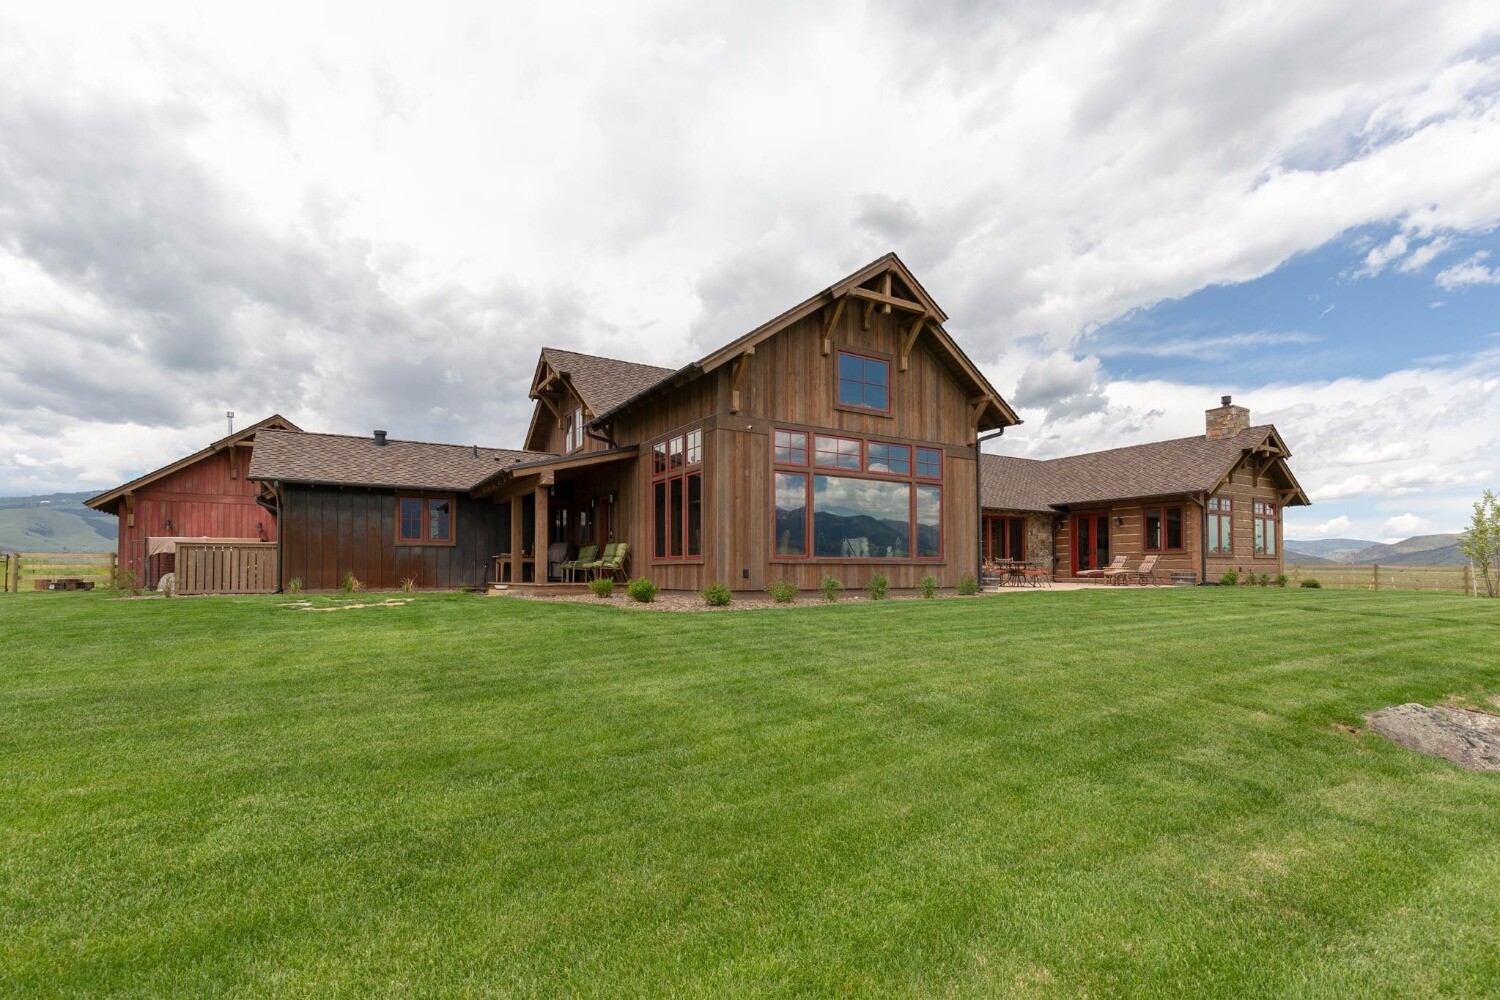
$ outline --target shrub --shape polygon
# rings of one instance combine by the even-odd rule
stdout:
[[[889,579],[882,574],[876,573],[868,582],[866,588],[872,600],[882,600],[887,596],[890,584]]]
[[[1220,586],[1234,586],[1238,584],[1239,580],[1239,574],[1237,570],[1231,569],[1223,574],[1218,581]]]
[[[300,577],[293,577],[288,582],[286,586],[286,592],[293,595],[301,594],[303,589],[303,582]]]
[[[140,596],[142,588],[137,576],[134,572],[128,569],[121,569],[117,568],[113,585],[115,589],[126,591],[133,595]]]
[[[351,571],[346,571],[342,578],[341,586],[346,594],[353,594],[362,590],[364,586]]]
[[[1289,582],[1289,577],[1284,573],[1280,573],[1275,577],[1273,582],[1276,587],[1281,588],[1286,588]]]
[[[819,588],[823,594],[826,601],[831,603],[838,601],[838,594],[843,588],[843,583],[830,575],[825,575],[822,579]]]
[[[935,597],[937,585],[936,580],[931,574],[927,574],[920,580],[920,586],[923,598],[930,599]]]
[[[956,589],[959,596],[971,596],[977,594],[979,589],[977,580],[973,575],[967,574],[959,579]]]
[[[733,594],[726,584],[720,583],[714,583],[705,589],[702,593],[705,604],[711,607],[726,607],[732,602]]]
[[[1258,586],[1262,587],[1266,587],[1270,585],[1271,579],[1270,575],[1267,573],[1261,573],[1257,579]]]
[[[613,577],[604,576],[606,577],[597,577],[589,582],[589,587],[596,597],[603,599],[612,598],[614,583]]]
[[[646,577],[639,577],[629,582],[627,586],[627,594],[631,599],[640,603],[649,603],[653,602],[658,592],[658,587]]]
[[[782,604],[794,603],[800,592],[796,586],[785,580],[778,580],[773,582],[766,588],[775,603]]]
[[[412,593],[416,588],[416,578],[412,576],[408,576],[401,579],[399,584],[400,590],[404,593]]]
[[[1321,589],[1321,583],[1315,578],[1305,578],[1300,581],[1300,587],[1308,589]]]

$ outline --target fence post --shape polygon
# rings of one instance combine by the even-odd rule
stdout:
[[[1473,569],[1472,562],[1464,566],[1464,596],[1478,596],[1476,595],[1471,595],[1471,589],[1473,585]]]
[[[21,554],[18,552],[12,554],[10,560],[9,574],[11,578],[11,590],[19,594],[21,567]]]
[[[1373,564],[1372,568],[1373,572],[1373,591],[1378,592],[1380,588],[1380,583],[1379,574],[1380,568],[1378,564]]]
[[[117,561],[117,553],[113,551],[109,552],[108,573],[108,587],[111,589],[117,589],[117,572],[118,568]]]

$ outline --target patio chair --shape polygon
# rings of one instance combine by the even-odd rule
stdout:
[[[600,558],[589,561],[580,561],[579,569],[585,572],[592,573],[596,579],[598,574],[607,561],[613,561],[619,543],[607,543],[603,549]]]
[[[1090,578],[1101,577],[1124,570],[1127,559],[1123,554],[1115,557],[1110,566],[1100,569],[1098,568],[1078,571],[1077,576]]]
[[[1128,584],[1136,572],[1125,565],[1126,557],[1119,557],[1117,561],[1118,565],[1113,565],[1102,572],[1102,576],[1106,583],[1113,584],[1117,583]]]
[[[1160,557],[1156,555],[1151,555],[1144,558],[1140,567],[1133,572],[1136,582],[1144,586],[1148,581],[1154,585],[1159,585],[1154,569]]]
[[[559,568],[565,580],[572,583],[575,579],[577,571],[586,563],[592,563],[598,550],[598,545],[588,545],[581,548],[576,558],[564,561]]]
[[[1051,559],[1038,559],[1030,562],[1022,569],[1022,575],[1027,585],[1035,587],[1050,585],[1052,581]]]
[[[604,559],[599,560],[595,565],[596,577],[600,574],[607,574],[613,578],[616,574],[624,575],[624,564],[628,554],[629,544],[621,542],[614,546],[615,550],[613,556],[606,555]]]

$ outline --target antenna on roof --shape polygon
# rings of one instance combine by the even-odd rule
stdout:
[[[233,435],[233,420],[235,415],[234,411],[226,411],[225,415],[228,425],[228,434]]]

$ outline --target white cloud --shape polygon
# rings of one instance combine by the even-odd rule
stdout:
[[[1473,255],[1465,261],[1439,272],[1435,279],[1436,283],[1447,291],[1467,286],[1500,284],[1500,267],[1486,267],[1482,263],[1490,257],[1488,251],[1481,251]]]
[[[1428,519],[1409,512],[1389,518],[1383,523],[1382,530],[1386,537],[1398,541],[1424,532],[1431,528],[1431,523]]]
[[[1344,514],[1325,521],[1297,525],[1295,535],[1298,540],[1314,540],[1328,538],[1348,537],[1353,527],[1350,518]],[[1291,534],[1290,528],[1286,533]]]

